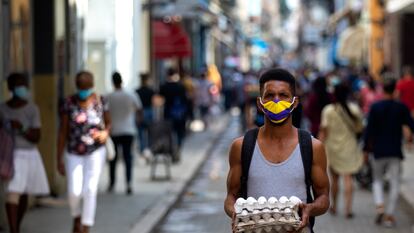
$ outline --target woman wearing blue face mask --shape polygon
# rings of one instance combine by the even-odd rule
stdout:
[[[14,171],[13,176],[10,180],[6,180],[6,210],[8,218],[10,232],[15,233],[19,232],[20,225],[27,207],[28,201],[28,194],[33,195],[44,195],[49,194],[49,187],[45,171],[41,157],[36,145],[40,141],[41,131],[41,124],[39,111],[36,105],[28,100],[28,81],[26,75],[19,73],[13,73],[7,78],[8,88],[12,93],[12,98],[4,103],[0,104],[0,119],[4,119],[0,123],[10,123],[13,130],[14,144],[13,157]]]
[[[88,233],[90,227],[94,225],[96,207],[98,183],[99,179],[106,157],[105,143],[108,137],[111,124],[107,105],[105,99],[98,96],[92,91],[93,85],[93,75],[85,70],[76,75],[76,81],[77,93],[67,98],[62,112],[58,142],[58,171],[63,175],[67,175],[67,185],[69,204],[74,221],[73,226],[73,233]]]

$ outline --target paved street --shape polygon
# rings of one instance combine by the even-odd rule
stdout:
[[[200,233],[208,233],[229,232],[230,220],[223,212],[223,202],[226,190],[225,184],[228,167],[227,160],[228,147],[233,139],[239,135],[237,118],[233,118],[228,128],[218,142],[210,157],[181,200],[170,213],[159,227],[155,231],[155,233],[191,233],[195,232]],[[411,226],[414,222],[414,216],[409,216],[404,205],[400,203],[397,216],[398,224],[397,228],[393,229],[388,229],[374,225],[373,221],[374,215],[374,207],[371,194],[370,192],[356,189],[354,206],[355,218],[351,220],[345,219],[342,209],[342,204],[340,204],[339,213],[336,217],[327,214],[317,219],[317,223],[315,227],[315,232],[324,233],[371,233],[391,233],[395,232],[404,233],[411,233]]]

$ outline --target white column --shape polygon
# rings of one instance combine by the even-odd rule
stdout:
[[[129,87],[132,81],[133,75],[132,63],[134,46],[133,41],[134,33],[133,26],[134,0],[124,0],[120,1],[115,1],[115,29],[116,51],[116,68],[121,74],[123,78],[123,82],[125,87]]]

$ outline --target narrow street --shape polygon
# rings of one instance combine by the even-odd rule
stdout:
[[[233,116],[230,120],[227,128],[217,142],[215,147],[211,151],[210,156],[181,199],[155,231],[155,233],[173,233],[216,232],[230,232],[230,220],[224,212],[223,207],[223,203],[226,191],[226,182],[228,167],[228,150],[231,143],[235,138],[241,135],[240,130],[238,116]]]
[[[159,226],[153,233],[217,233],[230,232],[230,220],[225,214],[223,210],[223,201],[225,197],[226,189],[225,185],[228,168],[228,164],[227,159],[229,146],[234,138],[240,135],[238,118],[234,116],[229,123],[228,128],[216,144],[212,151],[210,156],[179,202],[170,212]],[[339,205],[339,212],[336,217],[328,214],[318,218],[315,228],[315,232],[324,233],[332,233],[336,232],[341,233],[391,233],[395,232],[404,233],[412,233],[411,227],[414,222],[414,218],[408,214],[405,206],[400,203],[397,213],[397,227],[389,229],[374,225],[374,207],[371,192],[362,190],[356,188],[354,204],[354,209],[355,217],[350,220],[345,219],[342,209],[342,201]]]

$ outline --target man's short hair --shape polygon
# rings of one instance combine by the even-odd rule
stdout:
[[[413,73],[413,67],[410,65],[405,65],[403,68],[403,74],[406,75],[412,75]]]
[[[280,68],[273,68],[263,72],[260,76],[259,82],[260,84],[260,92],[262,95],[264,87],[264,86],[266,82],[271,81],[281,81],[286,82],[289,84],[291,91],[294,97],[296,94],[296,80],[294,76],[288,71],[284,69]]]
[[[114,85],[121,85],[122,81],[122,78],[119,72],[114,72],[112,76],[112,81]]]
[[[142,81],[147,81],[150,77],[149,78],[149,73],[140,73],[141,82]]]
[[[385,73],[382,78],[383,78],[383,89],[385,93],[389,94],[393,94],[396,88],[396,80],[395,76],[391,73],[387,72],[389,73]]]
[[[26,83],[28,82],[28,78],[26,74],[22,73],[14,72],[16,73],[11,73],[7,78],[7,82],[8,88],[9,90],[13,90],[16,84],[16,81],[19,79],[23,79]]]
[[[178,73],[177,70],[171,67],[169,69],[168,67],[167,74],[169,76],[170,76],[174,75]]]

